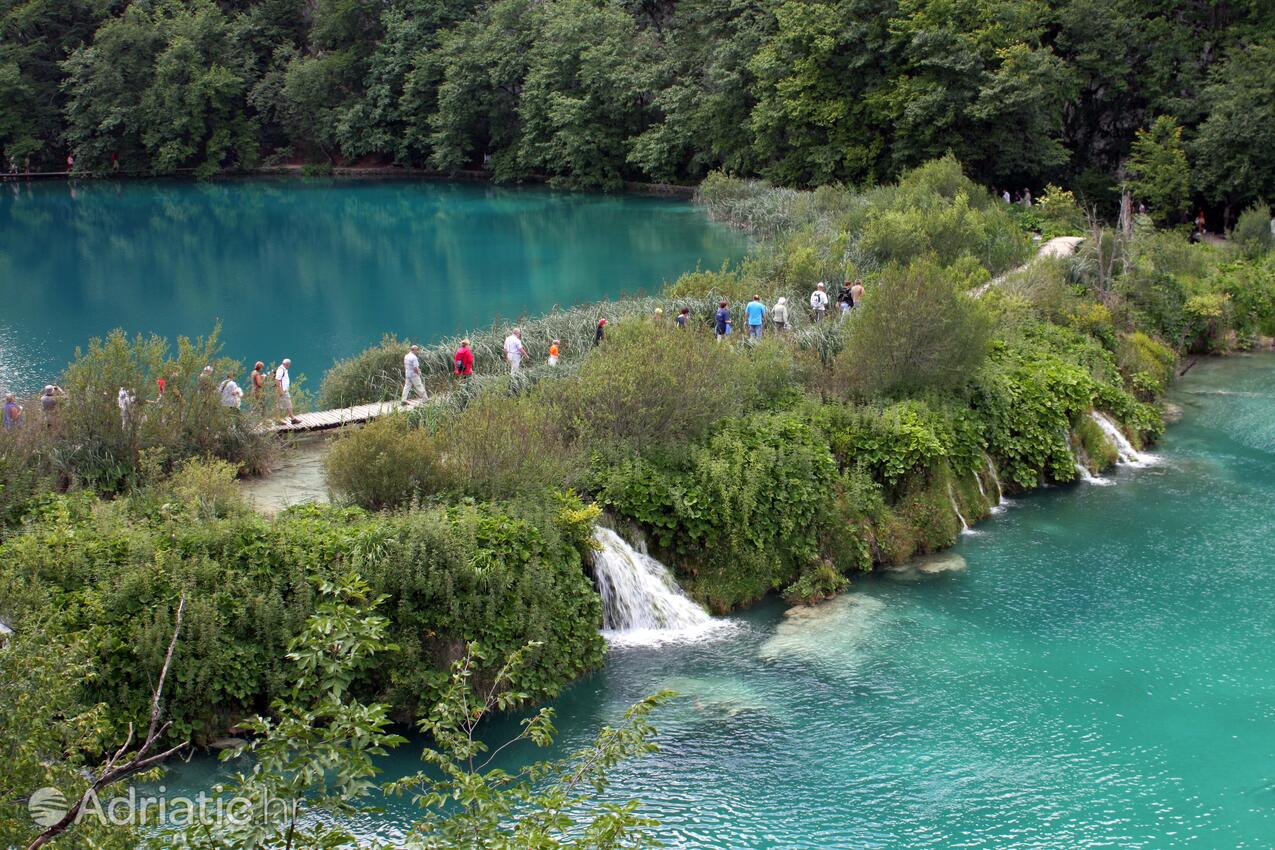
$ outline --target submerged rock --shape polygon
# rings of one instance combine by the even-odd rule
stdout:
[[[759,712],[775,715],[774,709],[753,686],[734,678],[723,676],[707,676],[701,677],[675,676],[661,683],[660,688],[671,690],[688,699],[698,711],[733,717],[744,713]]]
[[[859,593],[848,593],[820,605],[789,608],[781,622],[777,624],[774,635],[759,647],[758,657],[768,660],[796,659],[812,661],[839,668],[851,667],[858,663],[887,606],[879,599]]]
[[[902,564],[886,568],[886,573],[889,578],[901,581],[918,581],[927,577],[947,573],[967,570],[967,562],[962,556],[950,551],[937,553],[916,557]]]

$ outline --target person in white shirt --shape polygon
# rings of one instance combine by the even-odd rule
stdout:
[[[514,328],[506,338],[503,346],[506,359],[510,366],[512,375],[519,371],[521,361],[526,355],[526,351],[521,341],[521,332],[520,328]]]
[[[289,371],[292,361],[288,358],[284,358],[275,373],[275,378],[280,411],[285,412],[287,421],[293,424],[298,424],[302,421],[294,415],[293,404],[290,395],[290,376]]]
[[[810,308],[814,311],[816,323],[824,318],[830,300],[823,282],[819,282],[815,290],[810,297]]]
[[[419,346],[414,344],[410,348],[404,359],[405,382],[403,387],[401,400],[402,404],[407,404],[412,391],[416,392],[421,399],[427,399],[428,395],[422,381],[419,357]]]
[[[222,406],[236,410],[240,409],[243,391],[234,379],[235,377],[234,372],[229,372],[224,380],[219,387]]]
[[[120,387],[117,397],[117,404],[120,412],[122,427],[128,429],[131,411],[135,397],[133,393],[124,387]]]

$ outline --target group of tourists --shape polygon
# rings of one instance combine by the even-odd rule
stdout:
[[[273,373],[278,409],[284,416],[283,421],[295,424],[302,422],[295,414],[291,395],[290,358],[285,358]],[[246,393],[237,382],[236,372],[232,368],[215,388],[215,395],[222,407],[236,411],[240,410]],[[180,405],[183,400],[177,373],[166,377],[162,376],[156,379],[156,396],[145,400],[146,404]],[[59,386],[46,385],[39,398],[44,423],[51,428],[68,393]],[[251,373],[250,400],[256,410],[264,413],[266,397],[266,383],[270,373],[262,361],[257,361]],[[3,429],[19,428],[25,421],[25,409],[18,401],[15,392],[4,395],[4,403],[1,409]],[[137,395],[132,387],[120,386],[115,397],[122,427],[128,428],[136,411]],[[214,366],[206,365],[198,376],[199,392],[213,395]]]

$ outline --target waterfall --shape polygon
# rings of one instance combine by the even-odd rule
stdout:
[[[992,459],[984,452],[984,456],[989,474],[997,489],[997,503],[992,509],[993,514],[1004,508],[1004,502],[1003,487],[1000,481]]]
[[[971,531],[970,527],[963,516],[959,508],[956,500],[951,482],[949,480],[948,487],[949,496],[952,507],[962,526],[962,533]]]
[[[601,548],[594,556],[595,576],[603,604],[603,633],[611,644],[653,644],[667,641],[696,638],[729,625],[731,621],[715,619],[703,608],[690,599],[678,586],[667,568],[657,560],[633,548],[614,531],[600,526],[595,528],[595,536]]]
[[[1156,462],[1154,457],[1140,452],[1135,449],[1116,423],[1109,416],[1099,411],[1091,411],[1090,416],[1099,426],[1117,449],[1118,463],[1135,466],[1146,466]]]

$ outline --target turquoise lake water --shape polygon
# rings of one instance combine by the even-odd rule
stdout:
[[[646,197],[595,195],[441,182],[292,179],[213,182],[12,183],[0,186],[0,386],[28,390],[54,378],[71,358],[75,347],[116,327],[170,337],[206,335],[220,318],[226,354],[245,361],[293,358],[294,372],[308,374],[314,387],[333,361],[360,351],[389,332],[424,341],[509,319],[660,286],[698,265],[712,269],[745,253],[744,237],[709,221],[686,202]]]
[[[710,643],[612,650],[605,669],[571,687],[558,702],[559,753],[578,748],[640,696],[668,687],[687,695],[657,715],[662,752],[620,770],[613,796],[642,798],[668,847],[719,848],[1270,848],[1275,842],[1275,478],[1275,356],[1200,363],[1173,394],[1185,413],[1157,450],[1157,465],[1109,474],[1114,486],[1060,486],[1019,500],[963,538],[956,550],[968,568],[934,575],[906,571],[857,580],[851,594],[794,618],[770,601],[739,616],[736,631]],[[403,801],[394,799],[387,814],[360,824],[369,832],[390,833],[413,817]],[[213,763],[201,760],[168,778],[169,787],[207,784]],[[387,764],[390,779],[419,765],[409,745]],[[498,743],[511,727],[504,722],[488,731]]]

